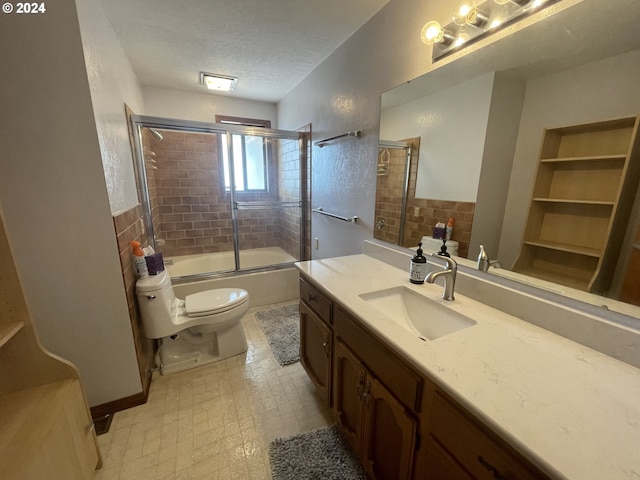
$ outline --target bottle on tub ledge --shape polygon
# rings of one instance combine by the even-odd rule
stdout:
[[[136,241],[131,241],[130,244],[132,248],[132,253],[134,264],[138,278],[147,277],[149,274],[145,258],[145,253],[141,246],[140,242]]]
[[[425,279],[427,272],[427,262],[426,258],[423,254],[423,250],[421,248],[423,242],[419,242],[416,254],[411,260],[410,267],[410,282],[416,284],[424,284]]]

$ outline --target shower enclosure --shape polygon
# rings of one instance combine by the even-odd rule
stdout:
[[[304,231],[307,216],[306,191],[307,140],[304,133],[234,125],[186,121],[134,115],[131,119],[135,134],[136,170],[140,198],[143,205],[146,229],[155,250],[163,253],[167,268],[176,282],[289,266],[304,257]]]
[[[407,205],[411,167],[412,145],[407,142],[385,141],[381,140],[379,143],[377,172],[374,238],[398,245],[405,246],[404,231],[404,226],[407,220]]]

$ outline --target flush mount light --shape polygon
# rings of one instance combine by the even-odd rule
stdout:
[[[206,86],[209,90],[228,91],[232,90],[236,87],[238,79],[235,77],[210,73],[200,72],[200,83]]]

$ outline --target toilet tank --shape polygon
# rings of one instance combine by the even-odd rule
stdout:
[[[136,293],[145,335],[147,338],[161,338],[170,335],[174,330],[173,318],[176,314],[176,297],[171,282],[171,278],[166,270],[156,275],[151,275],[138,279],[136,286]]]

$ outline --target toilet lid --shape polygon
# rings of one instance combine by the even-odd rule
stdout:
[[[185,296],[185,309],[188,316],[191,317],[204,316],[224,312],[240,305],[248,300],[248,292],[242,289],[234,288],[224,288],[205,291]]]

